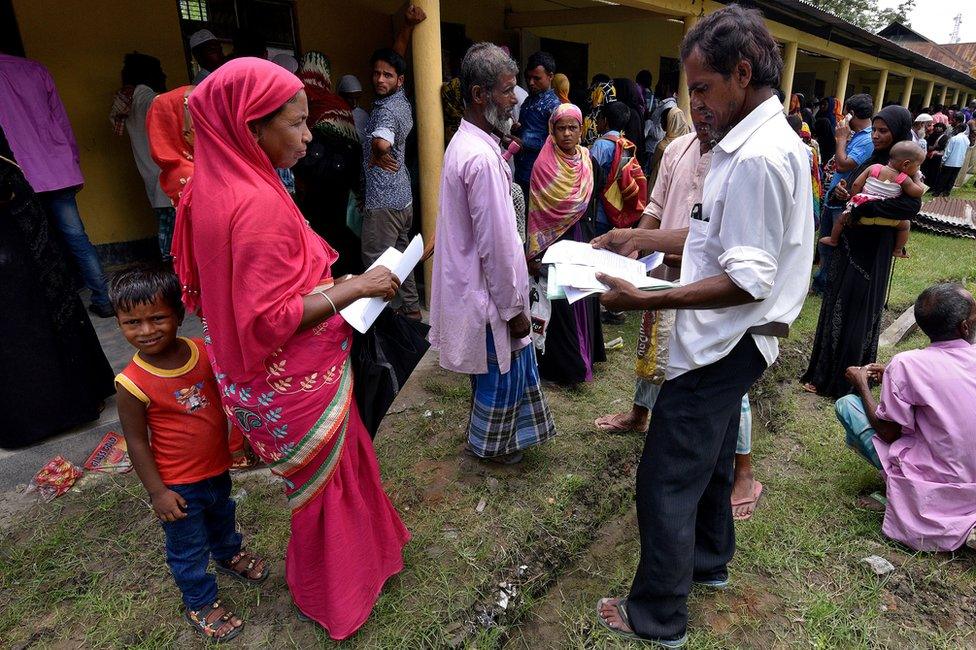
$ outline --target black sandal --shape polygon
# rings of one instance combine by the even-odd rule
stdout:
[[[224,609],[224,613],[214,621],[208,621],[208,617],[216,611],[223,608],[219,599],[213,603],[199,610],[186,610],[183,617],[199,635],[214,643],[221,643],[229,641],[236,637],[244,627],[243,619],[240,626],[232,626],[229,632],[222,635],[218,635],[219,630],[236,616],[231,611]]]
[[[260,557],[243,550],[239,552],[228,561],[216,561],[216,568],[218,572],[224,573],[244,582],[252,584],[259,584],[265,581],[269,574],[269,568],[265,560],[264,570],[261,575],[255,578],[250,577],[250,573],[258,563],[264,560]],[[234,568],[244,558],[248,559],[247,566],[242,570],[238,570]]]

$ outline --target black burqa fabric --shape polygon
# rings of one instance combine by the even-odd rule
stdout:
[[[3,389],[0,393],[0,405],[5,417],[0,432],[0,448],[20,448],[78,425],[97,419],[102,401],[114,392],[114,375],[77,292],[58,238],[40,202],[18,167],[1,128],[0,131],[0,188],[0,305],[0,367]]]
[[[820,312],[809,367],[801,380],[813,384],[821,395],[837,398],[851,392],[851,387],[844,376],[847,367],[864,365],[876,361],[881,322],[891,267],[896,230],[886,226],[868,226],[855,224],[844,229],[827,271],[827,284]],[[854,219],[874,216],[901,219],[913,219],[922,205],[920,200],[903,195],[894,199],[867,203],[854,209]],[[892,144],[909,139],[912,122],[911,114],[902,106],[888,106],[873,118],[883,121],[892,133]],[[890,146],[882,150],[875,150],[870,158],[853,172],[850,178],[855,178],[871,165],[888,161]]]

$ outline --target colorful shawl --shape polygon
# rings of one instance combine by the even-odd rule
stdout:
[[[811,153],[811,176],[813,200],[813,212],[815,218],[819,217],[823,193],[823,186],[819,152],[816,140],[813,139],[809,125],[805,122],[801,124],[800,137],[810,149]]]
[[[134,85],[125,85],[117,92],[113,98],[113,102],[110,112],[109,119],[112,124],[113,130],[116,136],[122,136],[125,132],[125,123],[129,115],[133,101]]]
[[[358,143],[359,138],[352,112],[347,102],[334,92],[331,80],[331,63],[327,56],[317,51],[309,51],[304,56],[297,76],[304,84],[309,106],[309,115],[307,121],[309,128],[331,133]]]
[[[560,72],[554,75],[552,82],[552,86],[561,103],[570,103],[569,97],[570,85],[568,77]]]
[[[530,183],[530,195],[527,232],[528,240],[527,256],[531,259],[555,242],[584,215],[592,195],[594,186],[592,163],[588,150],[580,145],[572,156],[564,153],[554,141],[553,134],[556,122],[563,118],[570,117],[575,119],[582,125],[582,114],[579,108],[572,104],[562,104],[553,111],[549,121],[549,135],[533,167]]]
[[[837,98],[831,97],[832,107],[832,115],[833,119],[832,122],[835,127],[836,124],[844,119],[843,106],[841,102]]]
[[[151,104],[146,117],[146,127],[151,156],[160,168],[159,182],[161,187],[176,207],[179,203],[180,197],[194,170],[194,134],[187,104],[189,95],[195,87],[188,85],[157,95]]]
[[[616,92],[614,84],[610,81],[602,83],[594,84],[590,90],[590,111],[583,123],[583,130],[582,145],[589,146],[600,137],[596,124],[596,120],[601,108],[607,104],[616,101]]]

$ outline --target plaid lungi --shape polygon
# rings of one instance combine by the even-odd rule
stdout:
[[[492,337],[489,330],[487,337],[487,352],[488,370],[486,374],[471,375],[472,393],[472,406],[468,431],[469,444],[476,454],[483,457],[491,457],[511,453],[546,441],[556,434],[555,424],[541,388],[534,347],[529,345],[513,353],[510,370],[505,374],[500,373]]]

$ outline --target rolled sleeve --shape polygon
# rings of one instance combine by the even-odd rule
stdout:
[[[375,108],[371,117],[371,129],[370,136],[374,138],[380,138],[389,142],[395,145],[396,124],[396,120],[393,112],[384,106]]]
[[[877,418],[895,423],[910,431],[915,431],[914,405],[905,386],[906,373],[903,365],[896,357],[889,363],[883,375],[879,402],[876,412]]]
[[[719,257],[718,261],[728,276],[738,287],[751,295],[754,299],[759,300],[767,298],[771,293],[778,268],[778,261],[772,254],[760,248],[745,246],[737,246],[727,250]]]
[[[729,186],[738,190],[729,192],[726,199],[719,236],[724,251],[717,260],[733,282],[757,300],[765,299],[771,294],[785,235],[785,218],[793,209],[792,185],[795,179],[786,177],[787,173],[773,162],[764,158],[757,157],[744,160],[735,167],[729,178]]]

